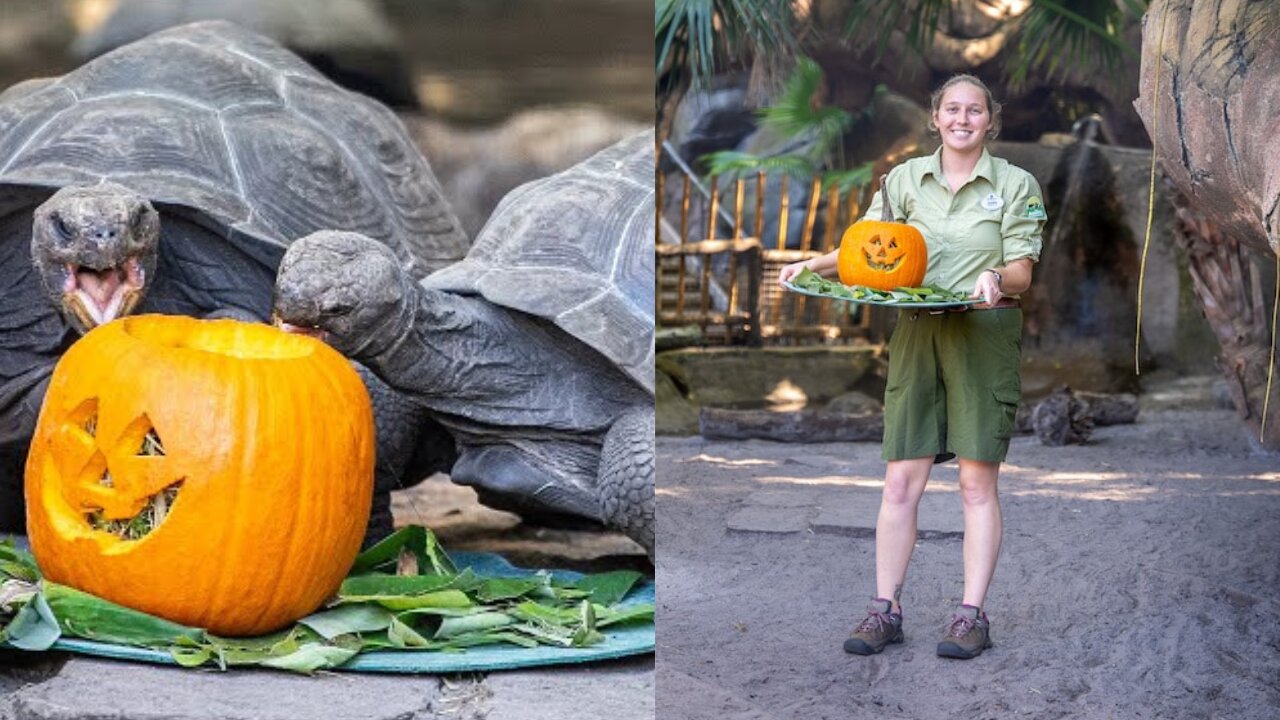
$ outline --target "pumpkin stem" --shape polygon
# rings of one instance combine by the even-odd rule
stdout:
[[[882,204],[881,221],[888,223],[894,222],[894,216],[887,191],[887,174],[881,176],[880,181],[881,185],[880,192]]]

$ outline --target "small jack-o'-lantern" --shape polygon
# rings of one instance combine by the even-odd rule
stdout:
[[[347,360],[320,341],[257,324],[143,314],[96,327],[68,349],[54,369],[26,465],[27,522],[32,550],[46,578],[167,619],[227,635],[251,635],[273,631],[313,611],[338,588],[358,551],[369,514],[373,482],[374,426],[368,393]]]
[[[862,220],[851,225],[843,234],[837,258],[838,271],[841,282],[847,285],[858,285],[883,290],[892,290],[899,287],[919,287],[923,281],[927,266],[927,247],[921,232],[911,225],[895,222],[886,187],[886,176],[881,177],[881,190],[882,212],[880,221]]]

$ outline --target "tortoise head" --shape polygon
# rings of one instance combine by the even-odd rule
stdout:
[[[274,296],[274,322],[287,331],[318,336],[347,356],[359,359],[378,352],[378,348],[396,339],[401,318],[408,306],[406,299],[412,291],[413,280],[402,269],[396,256],[387,246],[358,233],[334,231],[320,231],[297,240],[289,247],[279,267]]]
[[[98,185],[63,187],[35,210],[32,239],[32,259],[50,299],[72,326],[82,333],[132,311],[143,299],[157,262],[160,224],[159,214],[146,199],[116,183],[103,183]]]

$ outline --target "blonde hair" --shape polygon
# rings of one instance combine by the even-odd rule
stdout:
[[[984,94],[991,121],[986,133],[987,139],[995,139],[998,135],[1001,128],[1001,105],[994,101],[991,91],[982,80],[971,74],[957,74],[947,80],[930,95],[931,109],[927,127],[931,135],[939,135],[939,130],[933,118],[939,110],[942,98],[946,91],[957,84],[966,83],[974,86]]]

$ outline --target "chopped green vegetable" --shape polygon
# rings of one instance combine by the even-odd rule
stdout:
[[[655,610],[653,603],[622,603],[644,576],[633,571],[616,571],[567,580],[544,571],[517,577],[480,577],[470,567],[459,571],[429,529],[413,527],[403,529],[362,554],[330,604],[284,630],[256,638],[225,638],[149,615],[65,586],[41,580],[33,558],[7,541],[0,541],[0,646],[43,651],[65,636],[160,650],[184,667],[259,665],[306,673],[343,664],[363,651],[384,650],[459,652],[470,646],[493,645],[585,647],[607,640],[600,629],[622,623],[653,623]],[[418,560],[416,574],[392,574],[402,553],[410,553]]]
[[[935,286],[909,287],[901,287],[888,291],[884,291],[864,286],[846,286],[837,281],[824,278],[804,267],[800,272],[790,280],[791,287],[803,293],[821,295],[839,299],[854,300],[868,303],[889,305],[932,304],[971,304],[975,301],[966,293],[949,291]]]

